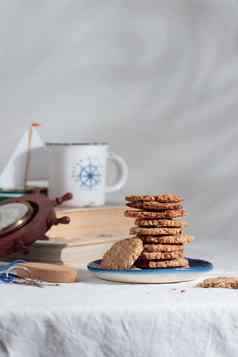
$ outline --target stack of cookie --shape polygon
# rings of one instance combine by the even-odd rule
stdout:
[[[128,207],[133,208],[125,211],[125,216],[135,218],[135,226],[130,229],[130,234],[137,238],[140,238],[143,242],[143,250],[135,264],[137,267],[144,268],[158,268],[181,267],[188,267],[188,261],[184,255],[184,250],[185,244],[192,242],[192,237],[184,234],[184,227],[188,224],[180,219],[188,213],[182,207],[183,198],[177,195],[164,194],[154,196],[147,195],[137,196],[127,196],[126,198]]]

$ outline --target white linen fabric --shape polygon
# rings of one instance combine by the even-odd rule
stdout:
[[[176,284],[152,285],[133,285],[112,283],[96,279],[89,273],[81,271],[80,275],[81,279],[80,283],[51,287],[39,288],[26,286],[6,285],[0,285],[0,356],[23,357],[49,357],[53,356],[62,357],[154,357],[161,356],[182,357],[186,356],[201,357],[238,357],[238,290],[222,289],[204,289],[195,287],[196,282]],[[235,267],[237,261],[229,261],[229,265],[222,265],[222,259],[214,258],[213,262],[217,268],[212,275],[229,274],[238,274],[238,269],[232,273],[231,268]],[[208,259],[213,255],[211,251],[206,255]],[[228,256],[223,255],[224,261],[228,261]]]
[[[175,290],[175,285],[129,285],[86,282],[72,286],[50,287],[42,289],[30,287],[10,286],[1,287],[0,338],[0,356],[28,357],[49,356],[95,357],[148,356],[198,356],[211,357],[238,356],[238,291],[218,289],[202,289],[190,287],[186,284],[177,285]]]

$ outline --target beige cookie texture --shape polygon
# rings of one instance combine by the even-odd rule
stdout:
[[[238,277],[217,277],[215,278],[210,278],[206,279],[198,285],[199,287],[206,288],[223,288],[238,289]]]
[[[149,235],[153,236],[162,235],[176,235],[181,234],[182,230],[181,228],[169,228],[165,227],[159,228],[148,228],[136,227],[132,227],[129,232],[130,234]]]
[[[188,225],[188,223],[184,221],[180,220],[166,219],[145,219],[137,218],[135,222],[136,226],[141,227],[159,227],[178,228],[182,228]]]
[[[156,201],[164,203],[175,202],[182,202],[183,200],[184,199],[180,196],[175,194],[163,194],[159,195],[134,195],[126,196],[125,200],[133,202],[136,201],[143,201],[147,202]]]
[[[141,239],[135,238],[127,239],[117,242],[105,253],[101,262],[101,267],[105,269],[130,269],[134,263],[143,251],[143,244]]]
[[[166,268],[185,267],[189,267],[189,264],[187,259],[185,258],[176,258],[178,259],[160,261],[156,260],[137,260],[135,266],[141,268]]]
[[[181,204],[177,203],[164,203],[164,204],[159,202],[153,201],[151,202],[144,202],[143,207],[143,209],[154,210],[159,210],[157,211],[164,210],[175,210],[182,209],[183,207]]]
[[[184,244],[144,244],[144,248],[143,252],[179,252],[183,251],[184,247]]]
[[[175,259],[183,257],[183,252],[147,252],[143,251],[139,258],[139,259],[146,260],[168,260]]]
[[[179,235],[157,236],[138,236],[138,235],[136,236],[142,239],[144,243],[150,243],[169,244],[187,244],[192,242],[193,238],[192,236],[188,235]]]
[[[143,209],[148,210],[155,210],[159,211],[168,210],[174,210],[181,209],[183,208],[181,204],[177,203],[162,203],[154,201],[150,202],[138,201],[134,201],[127,203],[127,206],[131,208]]]
[[[148,219],[152,219],[171,218],[182,217],[188,214],[187,213],[186,211],[181,209],[182,210],[175,210],[157,211],[159,212],[152,211],[154,212],[148,211],[130,210],[126,210],[124,214],[127,217],[135,218]]]

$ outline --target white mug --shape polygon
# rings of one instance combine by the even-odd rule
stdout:
[[[127,181],[128,171],[127,165],[123,158],[113,153],[109,152],[109,145],[105,143],[46,143],[49,150],[49,176],[49,193],[50,197],[55,197],[60,196],[67,192],[73,193],[73,199],[64,204],[72,207],[95,206],[103,205],[105,202],[105,196],[106,192],[112,192],[121,189]],[[115,163],[118,170],[118,181],[113,185],[109,187],[106,183],[106,168],[108,159]]]

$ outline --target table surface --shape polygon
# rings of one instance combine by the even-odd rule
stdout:
[[[0,301],[1,305],[0,316],[0,356],[59,356],[109,356],[144,356],[238,356],[238,290],[222,289],[204,289],[195,287],[197,282],[193,282],[174,284],[152,285],[111,283],[97,279],[91,273],[84,271],[79,271],[80,283],[42,288],[12,285],[1,285]],[[202,258],[212,261],[216,267],[212,275],[238,275],[238,268],[236,258],[236,249],[228,249],[226,242],[211,242],[204,247],[195,242],[189,249],[189,256],[196,258]]]

